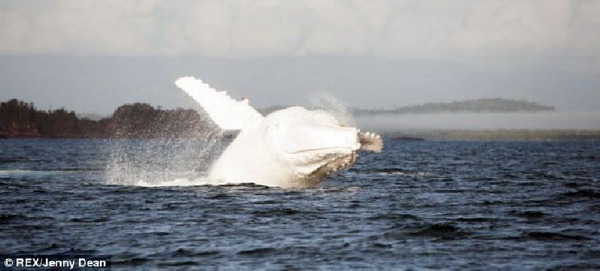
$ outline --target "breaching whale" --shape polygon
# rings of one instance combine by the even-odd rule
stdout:
[[[249,105],[247,98],[239,101],[233,99],[224,91],[217,91],[199,79],[192,77],[181,77],[174,83],[201,105],[213,121],[223,130],[239,130],[238,135],[225,150],[212,166],[209,173],[209,178],[224,183],[253,183],[261,185],[282,187],[286,188],[312,186],[322,181],[329,175],[352,165],[358,156],[358,150],[380,152],[383,146],[381,137],[374,133],[361,131],[354,127],[346,127],[331,114],[322,110],[308,110],[302,107],[294,106],[279,110],[264,116]]]

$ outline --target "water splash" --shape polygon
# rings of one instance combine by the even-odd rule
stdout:
[[[313,94],[309,97],[310,107],[312,109],[318,109],[323,110],[333,115],[339,122],[348,127],[356,127],[356,122],[350,111],[344,102],[337,97],[333,94],[329,92],[319,92]]]
[[[156,186],[173,185],[177,186],[188,185],[198,185],[211,184],[210,180],[205,177],[213,161],[227,144],[224,134],[219,130],[207,130],[191,138],[159,137],[152,139],[116,139],[112,141],[106,179],[108,184],[148,186]]]

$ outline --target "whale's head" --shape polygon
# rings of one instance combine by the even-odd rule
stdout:
[[[277,156],[288,165],[292,167],[296,178],[311,181],[318,181],[335,172],[350,166],[356,161],[358,151],[368,146],[366,139],[379,140],[379,149],[372,149],[376,151],[381,150],[381,138],[377,135],[369,133],[361,133],[357,128],[344,126],[332,115],[324,111],[318,110],[310,110],[300,107],[291,107],[271,113],[265,120],[268,135],[266,139]]]

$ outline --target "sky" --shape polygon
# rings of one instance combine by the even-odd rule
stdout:
[[[191,106],[192,102],[172,84],[179,76],[193,75],[238,97],[248,97],[255,106],[306,104],[313,93],[324,92],[332,93],[351,106],[365,108],[385,108],[423,103],[490,97],[525,99],[553,106],[565,111],[600,111],[600,0],[253,0],[163,1],[89,0],[10,1],[0,0],[0,100],[16,98],[34,102],[39,109],[64,108],[80,112],[109,114],[121,104],[140,101],[166,107]]]

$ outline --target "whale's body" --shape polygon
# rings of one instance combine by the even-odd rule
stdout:
[[[371,133],[363,133],[353,127],[344,127],[329,113],[319,110],[309,110],[296,106],[276,111],[264,117],[250,106],[247,100],[235,101],[224,92],[216,91],[200,80],[192,77],[182,77],[176,81],[176,84],[198,102],[218,126],[224,129],[241,131],[212,166],[208,178],[224,183],[254,183],[262,185],[284,187],[305,187],[315,185],[331,174],[352,165],[356,161],[358,150],[380,151],[382,147],[381,136]]]

